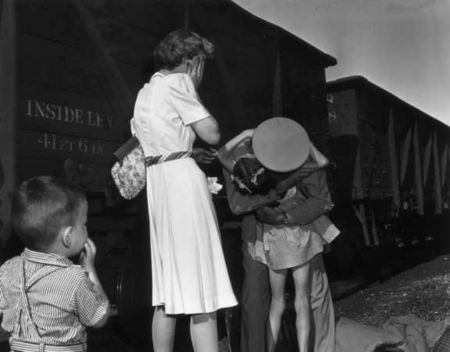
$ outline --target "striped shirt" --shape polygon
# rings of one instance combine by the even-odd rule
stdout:
[[[67,258],[59,255],[42,253],[25,249],[21,256],[15,257],[4,263],[0,268],[0,316],[2,328],[11,334],[12,338],[35,342],[42,342],[55,345],[77,343],[85,343],[87,339],[86,332],[86,327],[94,325],[102,319],[108,310],[108,301],[95,291],[93,283],[89,280],[87,272],[80,266],[74,264]],[[24,268],[26,289],[31,316],[41,338],[36,339],[30,327],[33,323],[29,321],[27,315],[20,311],[21,289],[20,285],[22,268]],[[45,275],[33,283],[34,279],[39,275],[38,270]]]

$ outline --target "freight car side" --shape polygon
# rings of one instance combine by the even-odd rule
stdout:
[[[440,217],[449,204],[450,127],[447,126],[362,77],[357,76],[340,79],[327,84],[327,96],[329,115],[329,126],[335,148],[331,148],[331,157],[336,166],[332,179],[348,181],[344,184],[337,183],[333,189],[334,197],[337,201],[351,203],[361,224],[366,244],[375,245],[379,243],[379,235],[395,228],[398,234],[405,230],[405,218],[420,218],[421,229],[409,229],[413,231],[443,231],[438,228],[432,229],[428,226],[434,217]],[[438,234],[427,233],[431,238]]]
[[[8,114],[3,115],[11,131],[2,142],[2,158],[9,160],[8,179],[13,179],[16,184],[22,180],[35,175],[50,174],[68,178],[80,185],[90,194],[105,193],[107,171],[112,153],[124,138],[124,127],[131,108],[124,97],[119,97],[111,85],[110,74],[112,70],[97,51],[92,49],[95,45],[86,31],[85,21],[76,9],[63,2],[4,2],[4,10],[2,24],[10,23],[15,31],[1,31],[11,44],[1,58],[9,58],[2,66],[6,79],[12,88],[1,97],[13,104]],[[9,191],[15,185],[10,180]],[[2,231],[2,239],[8,235]]]
[[[73,2],[65,1],[6,1],[2,3],[1,20],[1,77],[1,87],[2,111],[0,123],[1,137],[0,168],[0,218],[1,260],[5,259],[20,250],[21,245],[11,233],[9,225],[10,192],[23,180],[33,176],[47,174],[66,178],[81,186],[86,191],[89,205],[88,229],[98,248],[97,264],[102,281],[113,304],[120,309],[139,316],[138,311],[144,312],[150,310],[148,281],[130,274],[130,268],[143,267],[142,274],[148,277],[147,255],[139,250],[149,246],[145,242],[146,236],[139,236],[139,229],[146,227],[139,222],[139,200],[131,204],[122,204],[114,208],[108,206],[109,199],[105,195],[112,154],[126,137],[129,132],[128,123],[132,110],[132,100],[117,75],[117,67],[108,59],[105,47],[101,47],[92,32],[86,13]],[[122,289],[122,283],[138,293],[131,300]],[[124,327],[129,326],[127,313],[121,316]]]
[[[100,48],[92,34],[84,12],[72,2],[42,1],[32,2],[4,2],[4,10],[2,24],[11,23],[14,31],[1,31],[11,44],[2,58],[8,57],[9,68],[4,63],[5,76],[13,88],[5,94],[13,104],[9,114],[4,116],[11,131],[2,142],[2,158],[8,162],[8,192],[22,180],[36,175],[49,174],[67,178],[78,184],[87,192],[90,205],[92,231],[104,231],[121,228],[116,217],[110,217],[110,223],[104,219],[106,182],[113,151],[122,143],[128,132],[127,124],[132,108],[132,101],[117,77],[116,68],[107,58],[106,47]],[[8,229],[6,225],[0,234],[3,241],[8,237]],[[3,205],[8,206],[8,198],[2,193]],[[2,221],[7,221],[6,213]]]

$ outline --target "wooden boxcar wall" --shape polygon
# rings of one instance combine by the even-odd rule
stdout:
[[[355,141],[354,170],[337,169],[338,177],[346,172],[353,176],[352,191],[337,189],[336,198],[347,199],[350,194],[352,200],[371,199],[392,199],[395,214],[397,208],[414,207],[418,213],[441,214],[443,206],[448,208],[450,128],[428,115],[361,77],[351,77],[327,83],[330,134],[339,140],[349,138]],[[349,152],[342,148],[342,154]],[[336,159],[341,160],[339,152]]]
[[[1,32],[13,44],[7,53],[15,64],[10,64],[8,76],[16,90],[7,97],[14,101],[14,111],[6,118],[15,122],[15,135],[4,148],[10,154],[15,150],[14,159],[16,175],[10,168],[8,176],[14,175],[16,183],[31,176],[42,174],[50,174],[67,177],[81,185],[91,194],[104,192],[112,151],[129,136],[128,122],[132,115],[133,105],[138,89],[148,80],[153,68],[151,52],[154,46],[170,31],[179,28],[190,28],[210,39],[216,46],[216,56],[207,66],[200,94],[207,106],[220,123],[224,142],[242,130],[256,126],[259,122],[275,115],[283,115],[299,120],[311,133],[326,132],[325,77],[324,68],[335,63],[334,59],[288,33],[249,14],[230,1],[163,1],[125,0],[97,1],[67,0],[4,0],[1,7],[10,9],[2,16],[2,24],[12,23],[16,29],[14,33]],[[96,210],[103,211],[99,202]]]

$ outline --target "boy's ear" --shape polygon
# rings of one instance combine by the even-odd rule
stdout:
[[[70,248],[72,241],[72,227],[70,226],[68,227],[66,227],[61,230],[62,232],[62,237],[61,237],[63,245],[66,248]]]

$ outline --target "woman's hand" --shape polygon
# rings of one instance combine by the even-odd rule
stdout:
[[[320,169],[321,168],[327,166],[329,162],[327,158],[311,143],[309,156],[316,162]]]
[[[197,56],[190,60],[187,73],[189,74],[193,82],[196,89],[198,88],[202,80],[203,76],[205,61],[205,59],[199,56]]]
[[[216,158],[216,153],[218,152],[214,149],[212,149],[208,150],[203,148],[194,148],[192,152],[192,155],[194,159],[197,163],[208,164],[212,163]]]

